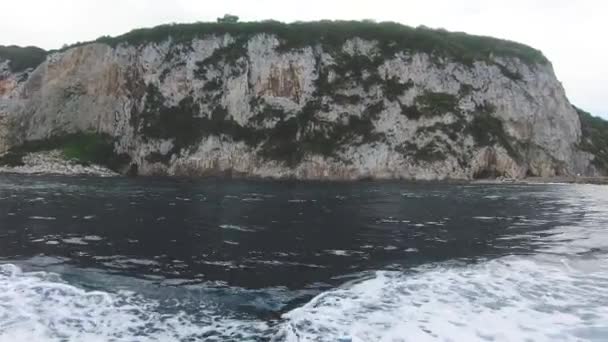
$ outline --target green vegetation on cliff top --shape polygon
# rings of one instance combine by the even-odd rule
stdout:
[[[212,23],[170,24],[149,28],[137,29],[116,37],[103,36],[94,41],[114,46],[121,44],[139,45],[152,42],[158,43],[171,38],[173,43],[183,43],[206,36],[228,34],[241,38],[246,38],[262,33],[276,35],[281,41],[281,49],[299,48],[319,44],[330,50],[340,46],[346,41],[355,37],[378,41],[383,54],[390,55],[400,51],[413,52],[422,52],[450,58],[460,62],[469,64],[477,60],[487,60],[492,56],[515,57],[528,64],[545,64],[549,62],[540,51],[519,43],[488,37],[471,35],[460,32],[449,32],[445,30],[422,27],[415,28],[392,22],[377,23],[369,21],[333,21],[327,20],[312,22],[281,23],[277,21],[270,20],[259,22],[241,22],[237,23],[227,22]],[[7,47],[0,46],[0,59],[9,59],[11,70],[17,72],[39,65],[48,53],[41,49],[32,47],[22,48],[13,46]],[[61,49],[62,50],[91,43],[83,41]]]
[[[30,68],[35,68],[45,60],[47,53],[45,50],[35,47],[2,46],[0,46],[0,63],[3,60],[9,60],[9,67],[12,72],[20,72]]]
[[[137,29],[117,37],[101,37],[95,41],[113,46],[123,43],[137,45],[152,42],[161,42],[171,37],[174,42],[180,43],[209,35],[226,34],[237,36],[251,36],[262,33],[273,34],[281,38],[284,49],[303,47],[320,43],[328,47],[339,46],[349,39],[356,37],[371,40],[378,40],[384,52],[409,51],[434,53],[465,62],[487,59],[491,55],[519,58],[526,63],[548,63],[547,59],[540,51],[519,43],[488,37],[471,35],[459,32],[449,32],[445,30],[422,27],[414,28],[393,22],[329,21],[285,23],[271,20],[260,22],[172,24],[143,29]]]

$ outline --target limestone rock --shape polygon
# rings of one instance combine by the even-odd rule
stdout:
[[[488,176],[523,177],[585,174],[593,177],[602,171],[590,164],[593,156],[577,149],[582,134],[579,119],[549,63],[531,63],[515,57],[493,55],[467,64],[449,57],[408,50],[385,53],[377,41],[355,37],[336,47],[316,44],[285,50],[282,38],[271,33],[261,33],[244,37],[223,33],[176,42],[170,37],[160,42],[110,45],[93,43],[50,54],[41,65],[19,73],[10,72],[6,62],[0,61],[0,153],[25,142],[81,131],[105,133],[116,138],[115,152],[128,154],[140,174],[187,175],[229,174],[260,177],[314,179],[447,179],[469,179]]]

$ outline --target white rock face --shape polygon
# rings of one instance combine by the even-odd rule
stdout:
[[[51,55],[36,69],[13,75],[0,60],[0,152],[27,141],[44,139],[55,135],[83,131],[106,133],[116,138],[116,153],[127,153],[140,174],[189,175],[229,174],[246,176],[311,179],[466,179],[489,176],[520,178],[528,175],[547,176],[585,174],[592,176],[599,172],[590,163],[592,156],[576,149],[581,133],[579,118],[549,64],[527,64],[516,58],[497,57],[467,65],[428,54],[403,52],[382,56],[377,42],[354,38],[332,51],[325,51],[321,45],[284,50],[278,37],[262,33],[243,41],[226,34],[176,44],[170,41],[133,46],[122,44],[114,48],[103,44],[89,44]]]

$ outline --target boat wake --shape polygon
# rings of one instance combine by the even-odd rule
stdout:
[[[233,318],[221,313],[221,308],[201,302],[197,304],[196,314],[188,314],[178,308],[185,304],[168,301],[160,302],[126,291],[111,293],[100,291],[87,291],[66,283],[56,274],[44,272],[24,272],[17,266],[10,264],[0,265],[0,341],[14,342],[29,341],[170,341],[241,341],[252,340],[268,329],[265,323],[258,321]]]
[[[286,314],[286,321],[275,337],[276,341],[518,341],[556,341],[605,340],[608,335],[608,257],[602,255],[591,258],[565,259],[555,261],[539,258],[508,257],[473,265],[446,264],[418,269],[411,273],[391,272],[377,272],[376,277],[349,286],[321,294],[304,306]]]
[[[66,283],[58,275],[44,272],[24,272],[15,265],[0,265],[0,341],[263,341],[267,340],[278,341],[454,341],[516,341],[523,340],[546,341],[601,341],[608,335],[608,257],[604,252],[573,257],[532,256],[528,257],[510,256],[474,264],[450,263],[421,267],[408,272],[380,271],[365,279],[322,293],[303,306],[284,314],[281,322],[273,324],[259,320],[234,317],[199,297],[194,314],[179,310],[181,303],[158,302],[127,291],[115,293],[84,290]]]

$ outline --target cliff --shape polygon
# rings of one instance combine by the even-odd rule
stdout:
[[[41,55],[39,49],[0,48],[0,153],[14,156],[34,145],[39,149],[63,148],[61,141],[80,134],[97,136],[111,146],[111,165],[125,174],[199,176],[218,174],[280,178],[321,179],[399,178],[416,179],[468,179],[498,176],[517,178],[532,176],[600,175],[606,172],[606,154],[583,135],[579,113],[570,103],[548,60],[537,50],[512,42],[424,28],[415,29],[391,23],[324,22],[291,24],[265,23],[173,25],[134,31],[119,37],[107,37]]]

